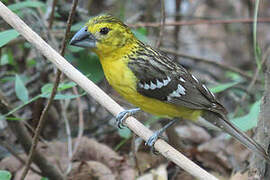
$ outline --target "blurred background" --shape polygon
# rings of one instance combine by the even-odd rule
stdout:
[[[256,125],[260,109],[260,103],[264,90],[264,79],[265,63],[268,57],[270,37],[269,31],[270,13],[270,2],[255,0],[237,1],[199,0],[153,0],[149,1],[139,0],[134,1],[128,0],[90,0],[79,1],[68,39],[77,31],[92,17],[102,14],[111,14],[122,20],[131,27],[134,34],[144,43],[157,46],[175,61],[180,63],[211,89],[228,110],[230,119],[242,130],[247,132],[251,136]],[[157,177],[163,179],[193,179],[191,176],[161,156],[152,154],[141,139],[132,134],[127,128],[117,129],[114,117],[98,104],[78,86],[63,75],[55,99],[48,112],[37,149],[45,155],[52,164],[70,179],[93,179],[97,177],[101,179],[153,179]],[[0,104],[0,169],[5,169],[11,174],[13,179],[19,179],[24,166],[17,158],[26,160],[26,155],[20,144],[24,143],[14,135],[14,130],[9,125],[9,121],[20,121],[27,127],[27,131],[33,136],[33,129],[35,129],[52,90],[56,72],[55,67],[2,19],[0,19],[0,100],[8,105]],[[174,127],[169,129],[164,136],[168,142],[199,165],[222,179],[247,179],[247,173],[240,174],[249,164],[249,158],[251,154],[248,150],[225,134],[182,120]],[[72,4],[72,0],[0,0],[21,18],[48,43],[55,49],[60,50]],[[125,108],[132,108],[130,104],[124,100],[110,87],[105,78],[97,56],[88,50],[68,45],[64,55],[66,59]],[[136,116],[140,121],[153,130],[162,127],[168,120],[152,116],[141,111]],[[30,170],[26,179],[47,179]],[[84,169],[85,174],[77,169]],[[257,15],[257,23],[253,23]],[[16,114],[16,118],[10,116]]]

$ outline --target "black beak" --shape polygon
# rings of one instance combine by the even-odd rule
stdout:
[[[81,47],[85,47],[92,48],[96,47],[96,39],[92,33],[91,35],[90,31],[89,33],[87,27],[84,27],[78,31],[72,38],[70,42],[70,45]]]

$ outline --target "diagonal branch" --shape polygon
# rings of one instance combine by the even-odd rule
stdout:
[[[199,20],[175,21],[167,22],[163,25],[168,26],[185,26],[206,24],[210,25],[223,24],[245,23],[243,24],[252,23],[255,22],[253,21],[255,20],[248,18],[250,19],[237,19],[219,20],[207,20],[199,19]],[[129,24],[127,25],[134,28],[143,27],[158,27],[162,26],[162,23],[158,22],[143,22],[139,23],[133,24]],[[270,18],[264,17],[266,18],[258,18],[257,21],[259,23],[268,23],[270,22]]]

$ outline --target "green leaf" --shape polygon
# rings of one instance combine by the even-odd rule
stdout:
[[[225,77],[228,79],[230,79],[234,81],[238,81],[239,82],[243,80],[242,76],[237,73],[229,71],[226,71],[225,73]]]
[[[129,139],[131,136],[131,132],[128,128],[124,128],[122,129],[118,128],[118,133],[122,138]]]
[[[139,29],[140,30],[136,29],[138,30],[132,30],[133,33],[136,37],[137,38],[141,41],[145,43],[148,42],[148,39],[146,35],[146,32],[143,31]]]
[[[13,11],[15,11],[19,10],[23,8],[35,8],[44,6],[46,5],[42,2],[38,1],[25,1],[23,2],[19,2],[8,6],[9,9]]]
[[[0,61],[0,65],[4,65],[9,64],[8,54],[3,54],[1,57]]]
[[[50,180],[48,178],[44,177],[43,177],[39,180]]]
[[[48,83],[44,85],[43,85],[41,89],[41,93],[44,94],[50,93],[52,91],[53,85],[52,83]]]
[[[15,91],[17,96],[21,101],[25,103],[27,102],[29,98],[28,93],[28,91],[25,86],[20,76],[16,74],[15,79]]]
[[[73,87],[77,85],[76,83],[72,82],[69,82],[65,83],[60,83],[58,87],[57,91],[61,91],[72,88]],[[48,83],[44,85],[43,85],[41,89],[41,93],[43,94],[47,94],[52,92],[53,86],[53,84],[52,83]]]
[[[35,59],[27,59],[27,67],[32,68],[30,67],[34,67],[37,63]]]
[[[0,170],[0,180],[10,180],[12,176],[11,177],[11,173],[9,171],[1,170]]]
[[[0,48],[2,47],[12,40],[18,37],[19,35],[19,34],[16,30],[12,29],[10,30],[8,30],[0,32]]]
[[[76,53],[86,50],[84,48],[70,45],[69,44],[68,48],[72,53]],[[66,54],[65,55],[66,57]]]
[[[58,91],[62,91],[68,89],[69,89],[76,86],[77,84],[76,83],[71,81],[71,82],[64,83],[60,83],[58,89]]]
[[[236,85],[241,82],[231,82],[229,83],[221,84],[214,87],[212,87],[211,86],[210,91],[214,93],[218,93],[223,91]]]
[[[252,106],[249,113],[247,115],[240,117],[235,118],[230,121],[234,124],[243,131],[246,131],[251,129],[257,126],[258,118],[260,110],[260,100],[256,102],[252,105]]]
[[[85,27],[85,22],[79,22],[75,24],[71,26],[70,32],[71,31],[76,31],[80,30],[84,25]]]
[[[77,61],[77,66],[80,71],[84,74],[89,74],[89,79],[90,79],[95,83],[97,83],[103,80],[104,76],[102,68],[98,58],[95,54],[89,54],[88,51],[86,56],[85,53],[80,54],[80,59],[75,61]]]
[[[66,99],[65,100],[69,99],[73,99],[84,95],[86,94],[86,92],[79,95],[74,95],[69,93],[65,94],[60,94],[60,93],[55,95],[54,100],[62,100]],[[49,94],[43,94],[39,97],[47,98],[50,98],[50,94],[51,96],[50,92]]]

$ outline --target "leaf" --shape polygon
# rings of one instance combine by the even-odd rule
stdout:
[[[214,87],[210,88],[210,91],[214,93],[218,93],[223,91],[236,85],[240,83],[241,82],[228,82],[230,83],[221,84]]]
[[[122,138],[129,139],[131,136],[131,131],[127,128],[119,129],[118,127],[118,133]]]
[[[58,87],[57,91],[61,91],[72,88],[73,87],[77,85],[76,83],[72,82],[69,82],[65,83],[60,83]],[[47,94],[52,92],[53,86],[53,84],[52,83],[48,83],[44,85],[43,85],[41,89],[41,93],[43,94]]]
[[[141,41],[145,43],[148,42],[148,38],[146,36],[146,32],[142,31],[144,30],[138,29],[136,30],[132,30],[133,33],[136,37],[137,38]]]
[[[2,47],[12,40],[18,37],[19,35],[19,34],[16,30],[12,29],[10,30],[8,30],[0,32],[0,48]]]
[[[44,177],[43,177],[39,180],[50,180],[48,178]]]
[[[71,82],[64,83],[60,83],[58,89],[58,91],[62,91],[68,89],[69,89],[76,86],[77,84],[75,82],[69,81]]]
[[[9,64],[8,54],[3,54],[1,57],[0,61],[0,65],[4,65]]]
[[[80,71],[84,74],[89,74],[89,79],[90,79],[95,83],[97,83],[103,80],[104,76],[102,68],[98,58],[95,54],[89,54],[87,51],[87,57],[84,52],[80,54],[80,60],[76,59],[78,65],[77,66]]]
[[[17,96],[21,101],[25,103],[27,102],[29,98],[28,93],[28,91],[25,86],[20,76],[16,74],[15,79],[15,91]]]
[[[240,117],[234,118],[230,121],[243,131],[246,131],[251,129],[257,126],[258,118],[260,110],[260,100],[256,102],[252,105],[252,106],[249,113],[247,115]]]
[[[75,24],[71,26],[70,32],[71,31],[76,31],[80,30],[84,25],[85,27],[85,22],[79,22]]]
[[[23,2],[19,2],[8,6],[9,9],[13,11],[15,11],[19,10],[23,8],[32,8],[30,7],[35,8],[44,6],[46,5],[42,2],[38,1],[25,1]]]
[[[12,176],[11,177],[11,173],[9,171],[1,170],[0,170],[0,180],[10,180]]]
[[[87,93],[83,93],[79,95],[74,95],[69,93],[65,94],[59,94],[61,93],[57,94],[56,94],[54,98],[54,100],[62,100],[66,99],[64,100],[71,99],[73,99],[84,95]],[[50,98],[51,94],[49,93],[45,93],[47,94],[43,94],[39,97],[47,98]]]

